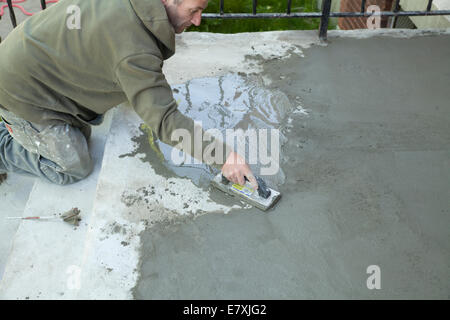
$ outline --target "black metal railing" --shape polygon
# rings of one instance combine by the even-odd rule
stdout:
[[[365,12],[366,0],[361,0],[361,8],[360,12],[331,12],[331,4],[332,0],[323,0],[322,5],[321,12],[307,12],[291,13],[292,0],[287,0],[287,8],[286,13],[257,13],[257,0],[252,0],[252,13],[224,13],[224,0],[220,0],[219,13],[204,13],[201,18],[208,19],[240,19],[263,18],[320,18],[319,35],[320,39],[325,41],[327,38],[327,31],[330,18],[339,18],[343,17],[352,18],[377,16],[384,17],[394,17],[393,24],[394,27],[399,16],[427,16],[450,15],[450,10],[439,10],[431,11],[433,0],[428,0],[426,11],[400,11],[400,0],[395,0],[393,11],[369,12]],[[17,25],[14,10],[12,4],[12,0],[7,0],[11,21],[14,28]],[[46,4],[45,0],[40,0],[42,9],[46,9]]]
[[[291,8],[292,0],[287,0],[287,6],[286,13],[257,13],[257,0],[252,0],[252,13],[224,13],[224,0],[220,0],[220,11],[218,14],[214,13],[206,13],[202,15],[202,19],[238,19],[261,18],[320,18],[321,22],[319,28],[319,38],[326,41],[329,21],[330,18],[349,17],[347,18],[368,17],[374,16],[387,17],[394,17],[394,26],[399,16],[425,16],[450,15],[450,10],[439,10],[431,11],[433,0],[428,0],[426,11],[400,11],[400,0],[395,0],[394,11],[369,12],[365,12],[366,0],[361,0],[361,8],[360,12],[331,12],[331,4],[332,0],[323,0],[322,5],[321,12],[308,12],[292,13]]]

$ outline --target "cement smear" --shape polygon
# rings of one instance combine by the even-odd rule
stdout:
[[[272,188],[284,184],[285,177],[282,169],[277,170],[276,174],[268,175],[261,174],[261,168],[269,166],[266,164],[262,165],[257,144],[253,145],[249,142],[248,134],[249,130],[268,129],[278,129],[280,137],[277,146],[282,145],[287,141],[284,132],[286,128],[282,125],[293,111],[292,105],[286,95],[281,90],[267,89],[268,78],[252,75],[231,73],[218,77],[211,77],[195,79],[173,87],[174,96],[182,113],[201,123],[204,130],[217,129],[221,132],[224,140],[226,140],[226,129],[234,129],[238,134],[238,138],[245,142],[245,157],[254,173],[263,177]],[[150,128],[141,125],[141,135],[132,138],[136,146],[135,151],[121,156],[134,156],[138,154],[145,154],[140,159],[151,164],[156,173],[168,177],[186,177],[190,179],[198,186],[207,188],[211,180],[218,171],[204,164],[196,164],[191,157],[185,154],[186,162],[180,165],[175,164],[171,158],[172,148],[158,140],[154,140]],[[267,155],[272,155],[272,142],[269,135],[266,142],[268,146]],[[254,162],[249,156],[252,152],[257,155]],[[279,158],[274,160],[277,164],[284,158],[282,153]]]
[[[280,186],[283,197],[274,209],[265,214],[257,210],[236,210],[227,215],[203,215],[179,224],[157,225],[142,234],[141,276],[133,295],[138,299],[253,299],[344,298],[352,299],[421,298],[449,299],[450,295],[448,262],[450,258],[450,196],[450,117],[448,84],[450,80],[450,36],[405,39],[381,38],[364,39],[331,39],[327,47],[313,47],[304,51],[305,57],[293,56],[288,59],[266,61],[261,77],[271,80],[270,89],[284,91],[295,108],[282,125],[286,126],[282,166],[286,176],[285,184]],[[368,267],[374,265],[381,269],[381,289],[368,290]]]

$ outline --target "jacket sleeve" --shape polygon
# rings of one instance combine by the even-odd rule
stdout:
[[[192,138],[189,148],[183,147],[193,157],[199,154],[198,149],[196,154],[194,154],[194,148],[200,148],[200,146],[194,146],[194,120],[182,114],[177,108],[177,104],[173,97],[171,89],[162,72],[163,61],[157,56],[150,54],[139,54],[130,56],[122,60],[117,66],[115,70],[115,75],[130,103],[136,112],[151,129],[156,137],[163,142],[172,146],[180,146],[180,141],[172,141],[171,137],[172,133],[175,129],[183,129],[187,130]],[[224,163],[231,149],[220,139],[212,137],[210,141],[201,141],[201,155],[203,155],[206,147],[210,148],[214,145],[216,147],[222,148],[223,152],[221,160],[220,158],[221,163],[207,163],[219,169],[220,169]],[[198,160],[205,162],[204,159],[197,156]],[[202,137],[206,133],[201,129]]]

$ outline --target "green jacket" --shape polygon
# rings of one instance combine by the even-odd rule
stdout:
[[[137,113],[161,141],[173,146],[179,143],[170,140],[172,131],[177,128],[187,129],[194,138],[194,121],[179,112],[170,87],[162,71],[163,61],[175,54],[175,33],[169,21],[164,7],[160,0],[61,0],[45,10],[34,15],[15,28],[0,45],[0,106],[29,121],[44,124],[62,120],[77,127],[100,123],[103,115],[106,111],[123,102],[128,101]],[[72,4],[80,8],[80,29],[69,29],[66,21],[73,21],[74,11],[67,11]],[[229,153],[224,149],[223,163]],[[194,146],[192,142],[189,154],[193,155]],[[203,151],[211,141],[202,144]]]

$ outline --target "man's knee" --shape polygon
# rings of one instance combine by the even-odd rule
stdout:
[[[88,173],[84,176],[74,176],[67,174],[63,174],[62,178],[57,179],[56,181],[51,181],[53,182],[60,185],[68,185],[73,184],[77,182],[81,181],[88,177],[91,174],[89,173]]]
[[[75,173],[70,172],[68,173],[72,178],[71,182],[65,183],[67,184],[74,183],[82,180],[87,178],[91,174],[93,170],[94,164],[91,157],[89,157],[89,159],[83,162],[83,164],[77,169]]]
[[[7,143],[13,140],[13,143],[9,143],[8,152],[10,167],[44,177],[50,182],[63,185],[77,182],[89,176],[93,170],[94,165],[89,150],[87,140],[90,135],[90,127],[86,126],[85,130],[73,127],[66,123],[59,123],[47,126],[32,123],[17,117],[11,113],[1,112],[8,114],[9,120],[8,125],[2,123],[0,129],[0,138],[2,145],[6,148]],[[3,141],[7,137],[9,141]]]
[[[79,129],[66,124],[62,125],[50,126],[42,129],[38,135],[39,140],[43,142],[39,151],[41,156],[40,160],[43,171],[47,171],[49,179],[58,184],[63,185],[71,184],[87,178],[92,173],[94,165],[92,158],[89,151],[87,140],[83,132]]]
[[[40,152],[41,156],[52,161],[52,163],[57,164],[54,170],[71,178],[69,179],[64,179],[64,184],[67,184],[75,182],[85,178],[93,171],[93,162],[89,150],[86,138],[80,129],[72,127],[65,123],[64,125],[52,126],[43,129],[39,134],[40,141],[44,141],[41,145]]]
[[[50,182],[61,185],[67,185],[75,183],[80,181],[88,177],[92,173],[94,165],[90,155],[87,160],[78,163],[73,165],[70,169],[66,170],[63,169],[54,162],[44,158],[40,157],[40,165],[41,169],[45,176]]]

